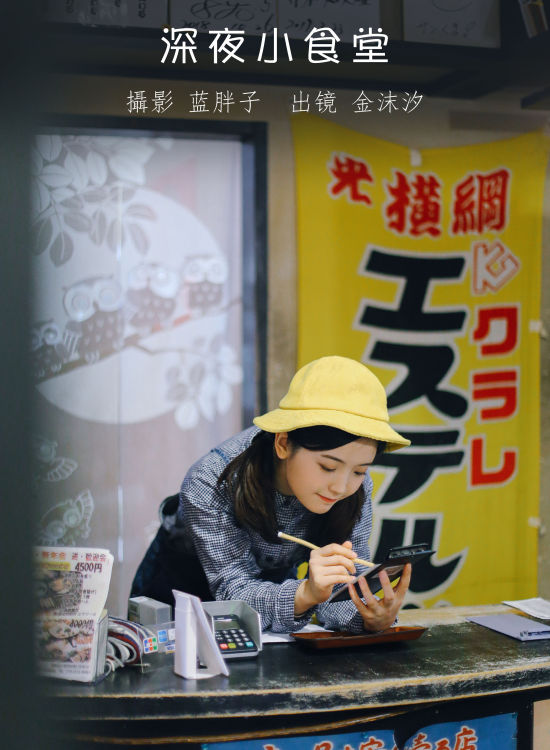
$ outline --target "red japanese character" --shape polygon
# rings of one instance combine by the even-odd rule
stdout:
[[[387,224],[389,228],[394,230],[399,233],[405,232],[406,226],[407,209],[409,204],[409,199],[410,187],[406,175],[395,169],[396,185],[391,185],[386,182],[386,189],[390,196],[394,199],[393,202],[387,204],[384,208],[385,215],[389,220]]]
[[[438,236],[442,233],[439,226],[440,221],[441,203],[440,190],[441,184],[437,178],[432,175],[425,175],[417,174],[413,182],[413,201],[410,214],[411,235],[417,236],[426,233],[432,236]]]
[[[367,205],[372,205],[372,200],[368,195],[360,192],[359,185],[362,181],[372,183],[373,179],[369,171],[368,165],[364,161],[356,159],[347,155],[340,155],[334,154],[332,164],[327,165],[329,170],[335,179],[329,186],[329,192],[331,196],[336,197],[345,190],[349,191],[348,198],[353,202],[363,202]]]
[[[486,371],[473,374],[473,401],[493,400],[498,399],[503,402],[498,406],[487,407],[480,410],[480,421],[509,418],[516,413],[518,397],[517,370],[497,370],[495,371]]]
[[[446,738],[442,738],[436,742],[436,745],[434,746],[434,750],[451,750],[450,744],[448,739]]]
[[[516,470],[518,453],[517,449],[508,449],[501,452],[502,459],[501,464],[497,469],[490,470],[484,469],[484,445],[485,439],[481,437],[471,439],[470,452],[470,483],[472,487],[499,485],[504,484],[512,478]]]
[[[315,745],[314,750],[332,750],[333,746],[333,743],[329,741],[325,740]]]
[[[499,240],[490,243],[483,241],[473,243],[472,248],[473,254],[472,284],[474,294],[483,294],[488,291],[497,292],[502,288],[519,272],[520,262],[512,252]]]
[[[389,196],[394,199],[386,204],[384,210],[389,228],[399,233],[409,232],[413,237],[428,233],[432,236],[437,236],[441,234],[440,224],[441,200],[439,192],[441,185],[438,179],[432,175],[416,174],[410,183],[406,175],[398,170],[394,170],[396,184],[385,184]]]
[[[501,231],[506,226],[508,215],[508,185],[510,174],[506,168],[485,174],[479,173],[470,174],[455,186],[454,193],[452,234],[481,233],[485,231]]]
[[[372,736],[365,742],[362,742],[359,747],[359,750],[384,750],[385,746],[384,742]]]
[[[478,747],[477,742],[478,738],[474,729],[464,726],[463,726],[456,736],[455,745],[454,750],[477,750]]]
[[[507,194],[508,182],[510,174],[507,169],[503,169],[484,175],[478,173],[477,177],[478,182],[479,204],[478,229],[480,233],[488,230],[498,232],[503,230],[507,222]]]
[[[432,742],[426,742],[427,736],[425,733],[419,733],[415,738],[411,747],[411,750],[432,750]]]
[[[454,194],[452,234],[464,234],[477,231],[476,212],[476,189],[474,176],[470,175],[456,186]]]
[[[478,309],[478,322],[477,326],[473,332],[473,341],[479,341],[488,337],[491,329],[491,322],[496,321],[503,320],[505,324],[505,332],[498,342],[481,344],[481,355],[500,355],[508,353],[514,350],[518,343],[518,321],[519,313],[517,305],[503,307],[490,307]]]

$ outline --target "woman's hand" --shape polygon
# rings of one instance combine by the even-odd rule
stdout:
[[[296,593],[294,610],[296,615],[302,614],[312,607],[327,600],[332,592],[333,587],[337,584],[348,583],[352,580],[355,573],[355,567],[353,561],[358,555],[352,549],[352,544],[349,540],[341,545],[334,543],[312,551],[310,555],[308,571],[308,578],[302,582]]]
[[[398,585],[393,589],[385,570],[380,571],[379,576],[384,594],[383,599],[378,599],[372,594],[364,577],[359,579],[358,583],[363,595],[363,602],[357,593],[353,585],[348,586],[351,598],[362,617],[364,628],[369,631],[378,631],[391,627],[401,606],[410,582],[412,565],[408,562],[404,567]]]

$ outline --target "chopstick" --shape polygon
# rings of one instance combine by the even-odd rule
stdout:
[[[319,549],[319,547],[312,543],[279,531],[277,536],[286,540],[291,541],[311,549]],[[355,558],[353,562],[360,565],[370,567],[377,567],[374,563],[359,558]]]

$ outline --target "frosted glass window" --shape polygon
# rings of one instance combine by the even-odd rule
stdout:
[[[236,139],[212,140],[120,133],[103,135],[76,133],[38,135],[33,153],[33,222],[34,226],[32,368],[37,393],[34,443],[36,460],[35,487],[40,499],[39,543],[108,547],[116,556],[108,605],[113,614],[125,615],[131,577],[158,525],[157,509],[163,497],[177,492],[186,469],[212,446],[242,428],[242,146]]]

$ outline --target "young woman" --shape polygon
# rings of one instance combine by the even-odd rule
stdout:
[[[167,526],[152,562],[150,550],[135,578],[132,594],[144,594],[165,600],[168,585],[208,598],[244,600],[260,613],[263,628],[281,632],[295,631],[308,622],[314,611],[325,628],[357,631],[383,629],[393,624],[410,582],[410,566],[406,566],[398,586],[392,588],[384,571],[380,576],[385,597],[376,599],[361,578],[362,599],[350,585],[351,601],[326,603],[335,585],[350,583],[356,570],[354,558],[370,559],[368,542],[372,524],[372,481],[367,470],[380,450],[393,450],[410,444],[389,426],[385,392],[380,382],[364,365],[347,358],[334,356],[317,359],[297,372],[278,408],[254,420],[255,426],[225,441],[193,465],[183,481],[175,521]],[[278,530],[312,542],[320,547],[310,553],[301,546],[277,538]],[[309,561],[307,579],[298,580],[295,573],[299,563]],[[157,586],[144,586],[146,577]]]

